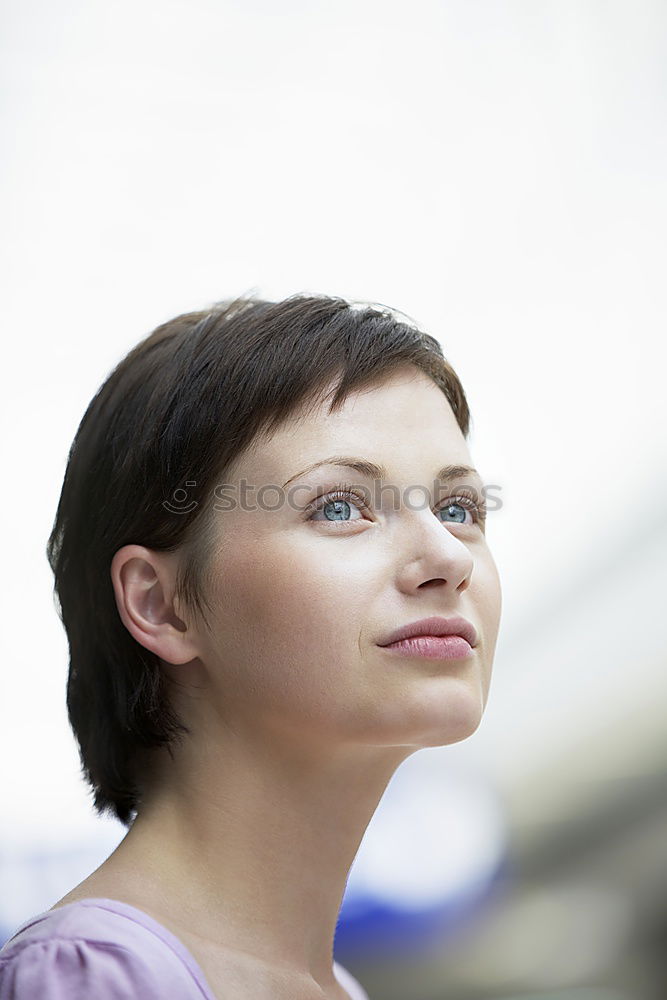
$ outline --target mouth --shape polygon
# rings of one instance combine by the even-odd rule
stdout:
[[[381,647],[396,654],[435,660],[453,660],[466,658],[472,655],[473,650],[470,644],[462,637],[457,635],[440,637],[430,636],[418,636]]]
[[[427,649],[423,644],[424,639],[437,644],[430,647],[435,650],[458,649],[463,649],[463,642],[469,651],[477,645],[477,634],[473,625],[466,619],[459,616],[448,618],[437,616],[410,623],[397,629],[377,644],[383,648],[389,648],[412,641],[413,645],[405,648],[418,649],[414,644],[418,640],[422,642],[422,649]],[[454,644],[456,640],[460,641],[458,647]]]

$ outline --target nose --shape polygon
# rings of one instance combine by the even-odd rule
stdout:
[[[410,512],[404,536],[397,544],[398,562],[397,574],[400,588],[407,592],[421,588],[435,586],[447,587],[453,591],[463,592],[469,585],[474,565],[474,558],[466,542],[455,534],[429,510]]]

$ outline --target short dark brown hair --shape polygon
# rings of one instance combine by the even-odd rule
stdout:
[[[409,363],[428,375],[446,395],[464,437],[468,436],[470,415],[463,387],[436,339],[422,331],[407,317],[379,304],[354,303],[339,297],[296,295],[274,303],[248,295],[219,302],[209,309],[183,314],[157,327],[117,364],[90,402],[71,445],[59,503],[46,551],[53,574],[56,606],[68,637],[70,660],[67,688],[67,712],[78,746],[83,775],[94,794],[93,807],[100,814],[107,812],[129,828],[143,792],[139,762],[144,751],[170,745],[190,731],[174,713],[159,657],[138,643],[123,624],[116,605],[109,565],[117,549],[134,542],[157,551],[181,550],[183,558],[175,590],[186,608],[205,622],[207,608],[205,578],[213,489],[229,467],[259,433],[272,431],[331,384],[336,384],[328,412],[338,411],[351,391],[374,385]],[[188,496],[197,502],[188,512],[173,513],[164,502],[187,484]]]

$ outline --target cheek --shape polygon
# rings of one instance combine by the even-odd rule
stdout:
[[[489,554],[488,558],[480,567],[478,590],[478,601],[489,645],[495,647],[500,622],[502,603],[502,593],[500,577],[494,560]]]
[[[219,653],[230,655],[240,668],[246,663],[254,671],[270,672],[269,682],[301,684],[309,680],[323,690],[330,687],[332,676],[346,675],[354,669],[359,653],[359,637],[362,625],[361,581],[353,578],[342,559],[335,563],[323,560],[322,549],[310,546],[307,551],[254,545],[237,549],[233,559],[227,558],[221,566],[213,596],[216,613],[216,631],[220,638]]]
[[[482,632],[482,645],[481,652],[483,673],[482,677],[484,705],[487,701],[491,682],[492,670],[500,623],[502,596],[500,578],[494,560],[490,557],[478,565],[475,583],[471,589],[470,598],[477,615]]]

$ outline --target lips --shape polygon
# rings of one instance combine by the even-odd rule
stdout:
[[[473,625],[465,619],[459,616],[450,618],[436,616],[420,620],[401,627],[377,644],[384,647],[399,641],[417,636],[444,636],[457,635],[463,637],[473,648],[477,643],[477,634]]]

